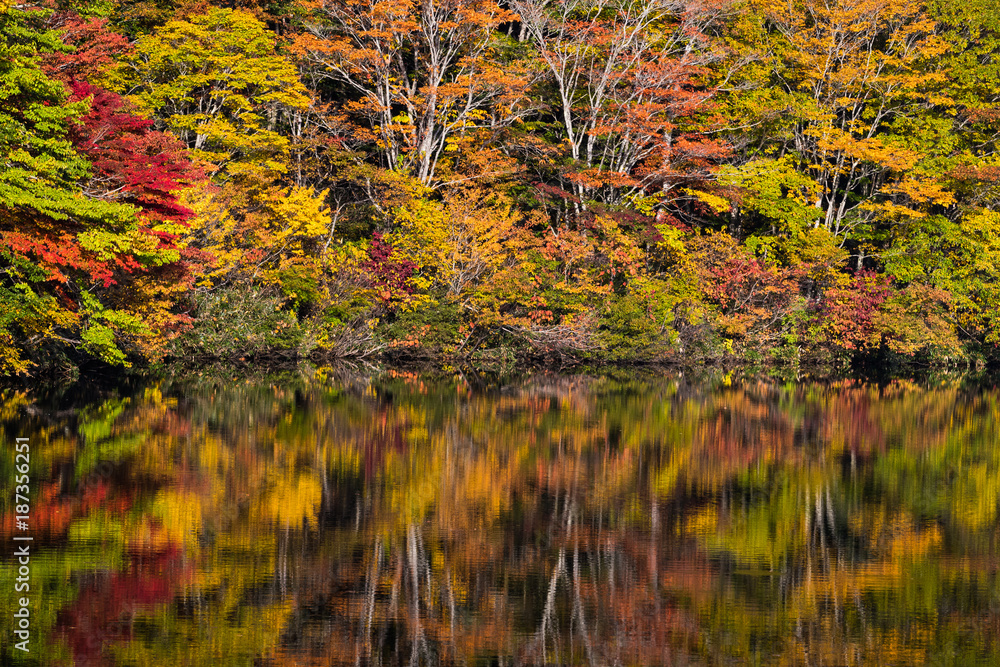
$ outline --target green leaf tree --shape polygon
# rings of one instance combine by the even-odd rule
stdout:
[[[90,164],[76,152],[67,134],[67,126],[88,109],[85,101],[67,104],[67,93],[62,83],[47,76],[39,64],[40,54],[67,51],[57,32],[43,28],[48,12],[26,11],[8,6],[0,11],[0,156],[0,278],[0,300],[5,306],[0,316],[0,373],[25,373],[33,364],[29,348],[36,358],[51,346],[76,345],[109,361],[125,362],[124,352],[118,347],[116,330],[121,326],[141,334],[141,324],[107,308],[89,292],[96,286],[110,286],[135,237],[135,209],[129,205],[86,198],[79,186],[90,174]]]

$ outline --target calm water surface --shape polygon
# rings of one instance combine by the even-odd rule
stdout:
[[[26,665],[823,665],[1000,664],[1000,516],[1000,391],[948,385],[782,384],[721,379],[695,382],[679,376],[635,381],[545,375],[502,386],[392,372],[372,378],[294,374],[268,379],[222,378],[153,383],[104,395],[69,392],[58,400],[10,390],[0,393],[3,488],[13,487],[13,437],[31,437],[32,651]],[[3,607],[13,610],[15,567],[7,555],[0,568]],[[16,531],[12,492],[3,493],[0,536],[7,545]],[[0,662],[11,664],[12,635],[3,631]]]

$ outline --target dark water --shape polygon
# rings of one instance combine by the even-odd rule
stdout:
[[[15,545],[13,438],[31,438],[31,652],[23,664],[132,665],[686,665],[823,665],[1000,664],[1000,516],[1000,391],[950,385],[787,384],[674,377],[637,380],[544,376],[502,387],[391,372],[369,379],[322,373],[257,380],[228,376],[43,400],[10,389],[0,395],[3,442],[2,543]],[[15,604],[13,547],[0,566],[5,628]],[[23,658],[6,629],[0,639],[3,665]]]

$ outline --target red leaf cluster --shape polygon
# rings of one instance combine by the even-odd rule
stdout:
[[[171,135],[153,130],[153,121],[141,118],[129,112],[124,101],[119,95],[82,81],[73,80],[68,83],[72,100],[91,99],[91,109],[71,130],[70,137],[77,150],[91,161],[93,174],[85,189],[90,196],[121,201],[135,205],[141,210],[150,226],[167,221],[181,223],[191,216],[192,212],[179,204],[175,193],[182,185],[198,180],[200,175],[186,155],[184,145]],[[171,246],[175,237],[158,231],[164,246]]]
[[[388,302],[403,295],[412,293],[412,288],[408,283],[409,278],[414,274],[417,268],[416,264],[409,260],[393,258],[395,251],[391,244],[385,241],[382,235],[376,232],[373,236],[371,245],[369,249],[369,259],[361,265],[367,273],[380,298],[384,302]]]

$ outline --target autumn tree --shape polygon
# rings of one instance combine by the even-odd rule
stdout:
[[[309,107],[309,98],[292,64],[276,52],[276,38],[261,22],[246,12],[212,8],[207,13],[171,21],[137,42],[133,51],[122,63],[115,75],[119,89],[128,92],[140,109],[156,117],[161,127],[171,130],[200,158],[231,174],[263,169],[283,171],[288,140],[280,130],[281,121],[290,111]]]
[[[743,44],[736,49],[736,56],[755,60],[732,79],[731,112],[736,123],[766,123],[769,134],[762,139],[779,158],[787,155],[816,185],[787,182],[809,198],[816,212],[810,221],[800,215],[795,227],[824,227],[843,244],[850,238],[865,238],[876,221],[919,218],[934,206],[949,205],[954,199],[931,171],[918,137],[907,131],[925,121],[943,75],[933,65],[948,46],[935,34],[935,25],[919,3],[908,0],[843,0],[834,4],[808,1],[793,4],[792,11],[783,3],[751,2],[747,7],[753,18],[741,23]],[[753,159],[740,167],[749,174],[762,168]],[[858,266],[863,264],[865,249],[859,240]]]
[[[697,126],[691,116],[708,102],[712,93],[700,81],[705,67],[716,58],[707,30],[725,3],[692,3],[664,0],[515,0],[512,5],[537,53],[538,63],[553,91],[551,109],[570,163],[564,171],[575,195],[617,204],[626,196],[652,191],[662,198],[671,189],[707,177],[713,161],[725,154],[723,146],[709,137],[692,132]]]
[[[940,277],[948,273],[937,268],[949,253],[938,241],[957,238],[960,194],[948,172],[964,161],[956,151],[962,143],[961,128],[954,123],[954,101],[947,89],[952,76],[947,66],[949,45],[923,3],[900,0],[843,0],[832,4],[807,1],[792,3],[746,2],[746,12],[727,23],[728,56],[712,74],[723,90],[719,101],[728,119],[727,133],[738,150],[738,159],[720,171],[720,182],[731,205],[718,208],[724,222],[760,256],[787,266],[802,265],[802,294],[815,301],[821,331],[851,326],[838,319],[849,303],[868,303],[866,269],[884,273],[894,286],[875,312],[857,316],[884,324],[901,317],[889,328],[863,325],[875,349],[884,344],[907,354],[930,347],[955,352],[958,346],[951,320],[954,301]],[[838,347],[836,340],[824,339],[823,346]]]
[[[457,138],[471,135],[496,140],[501,131],[523,115],[524,72],[498,56],[504,51],[496,29],[516,16],[492,0],[423,0],[402,3],[389,0],[350,0],[343,2],[317,2],[305,4],[311,18],[306,23],[307,32],[296,40],[295,51],[316,77],[338,84],[345,93],[339,111],[350,124],[352,140],[379,156],[382,167],[409,173],[425,185],[437,184],[439,167]]]
[[[172,199],[179,173],[170,171],[170,164],[183,171],[183,160],[171,153],[169,139],[147,136],[148,123],[121,112],[116,96],[102,96],[102,92],[80,82],[72,92],[42,69],[41,56],[68,51],[57,32],[41,29],[49,13],[8,8],[2,12],[1,70],[7,83],[0,94],[0,123],[5,129],[0,138],[7,163],[0,174],[0,235],[2,239],[4,312],[2,320],[3,371],[26,372],[33,357],[41,358],[72,346],[112,363],[126,363],[130,354],[153,356],[161,353],[163,333],[177,320],[170,310],[169,283],[178,276],[179,251],[172,243],[176,229],[161,226],[182,220],[185,214]]]

